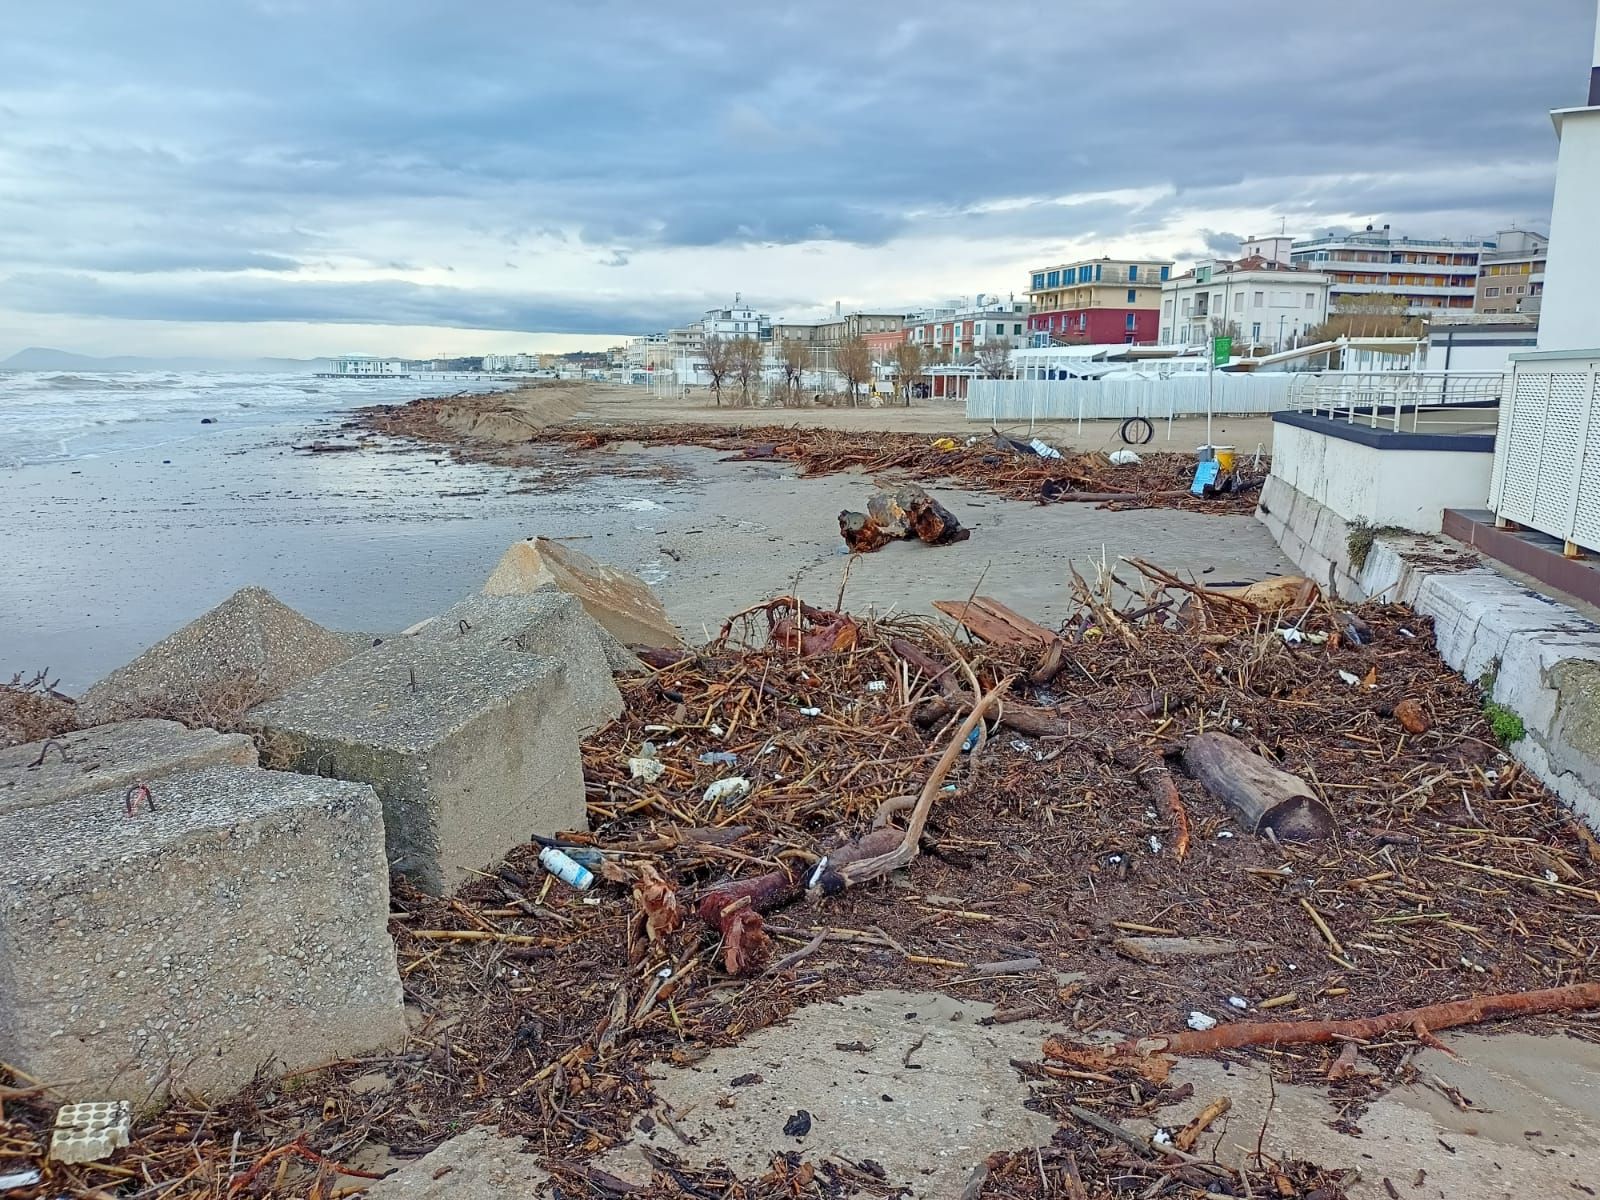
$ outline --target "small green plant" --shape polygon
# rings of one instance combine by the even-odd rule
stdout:
[[[1508,707],[1491,699],[1500,667],[1500,660],[1496,657],[1480,677],[1478,683],[1483,695],[1482,710],[1496,738],[1503,745],[1509,746],[1526,737],[1525,725],[1521,717]]]
[[[1400,527],[1391,525],[1377,525],[1367,521],[1363,518],[1358,518],[1348,524],[1346,543],[1352,571],[1358,573],[1363,570],[1374,544],[1379,537],[1387,535],[1407,532]]]
[[[1527,736],[1523,719],[1506,706],[1490,700],[1485,700],[1483,711],[1497,739],[1504,745],[1512,745]]]

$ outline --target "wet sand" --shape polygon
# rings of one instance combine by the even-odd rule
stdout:
[[[0,517],[14,568],[0,576],[0,674],[49,666],[69,692],[80,689],[244,585],[259,583],[308,616],[333,628],[384,634],[416,622],[478,587],[509,543],[534,534],[569,538],[583,551],[638,572],[658,588],[674,618],[692,639],[717,628],[725,614],[796,585],[816,603],[836,600],[847,560],[836,524],[841,508],[862,508],[872,482],[852,473],[802,481],[782,464],[721,464],[715,452],[686,446],[644,451],[622,446],[573,458],[554,448],[544,468],[512,469],[457,463],[438,450],[379,439],[357,452],[307,455],[291,448],[334,431],[332,422],[319,430],[219,432],[212,438],[105,459],[27,467],[9,474],[0,493]],[[1066,615],[1068,566],[1135,552],[1213,582],[1254,578],[1285,569],[1288,563],[1255,520],[1162,510],[1111,514],[1071,504],[1046,508],[953,489],[935,489],[974,532],[971,541],[948,548],[896,544],[855,562],[846,599],[856,609],[927,611],[929,599],[964,597],[976,586],[1047,622]],[[644,474],[619,479],[612,468]]]

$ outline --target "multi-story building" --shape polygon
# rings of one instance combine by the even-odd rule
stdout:
[[[1161,289],[1160,341],[1164,344],[1196,345],[1216,335],[1231,336],[1247,347],[1272,346],[1273,353],[1294,346],[1305,332],[1327,319],[1331,281],[1328,275],[1289,265],[1286,261],[1256,253],[1234,260],[1216,260],[1169,279]],[[1242,250],[1262,249],[1260,240],[1243,243]]]
[[[1402,298],[1413,313],[1425,313],[1436,310],[1471,310],[1475,301],[1481,256],[1498,248],[1493,239],[1410,238],[1393,235],[1388,224],[1377,230],[1369,224],[1364,231],[1294,241],[1291,264],[1331,276],[1330,306],[1336,306],[1342,298],[1391,293]]]
[[[772,338],[774,347],[788,341],[799,340],[812,347],[817,353],[824,354],[849,338],[860,337],[872,348],[875,357],[886,357],[894,345],[904,340],[905,316],[900,313],[844,313],[837,311],[834,316],[817,321],[797,322],[777,322],[772,325]]]
[[[1032,310],[1026,325],[1038,342],[1083,344],[1148,343],[1157,340],[1161,285],[1170,276],[1171,262],[1158,260],[1116,260],[1105,258],[1031,270],[1028,294]]]
[[[961,361],[971,358],[979,346],[992,341],[1003,341],[1015,349],[1029,345],[1027,305],[1020,301],[1006,301],[980,296],[975,303],[948,302],[907,318],[907,340],[920,347],[928,361]]]
[[[410,365],[406,359],[360,355],[345,355],[334,359],[332,375],[339,377],[374,378],[400,378],[407,377]]]
[[[735,305],[729,308],[708,310],[698,324],[702,337],[716,336],[728,339],[744,336],[753,337],[762,342],[770,341],[772,337],[772,322],[771,317],[739,302],[736,297]]]
[[[507,355],[484,355],[482,361],[482,370],[486,372],[528,372],[540,369],[540,356],[536,354],[518,353]]]
[[[1537,313],[1541,306],[1549,238],[1534,231],[1511,230],[1502,232],[1496,236],[1497,249],[1484,253],[1481,259],[1474,309],[1479,313]]]

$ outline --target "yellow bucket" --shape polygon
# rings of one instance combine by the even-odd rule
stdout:
[[[1232,448],[1214,447],[1214,453],[1220,472],[1225,474],[1233,472],[1235,465],[1235,454]]]

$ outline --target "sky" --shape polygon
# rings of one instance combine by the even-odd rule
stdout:
[[[1595,0],[1355,0],[1303,7],[1238,0],[1016,0],[1011,4],[592,0],[205,0],[54,0],[8,6],[0,49],[0,358],[31,344],[95,354],[273,355],[474,353],[603,347],[630,335],[684,324],[736,295],[777,316],[798,319],[842,307],[906,312],[943,299],[1025,291],[1030,267],[1103,254],[1190,260],[1233,252],[1240,236],[1285,230],[1298,236],[1377,223],[1417,236],[1483,236],[1510,226],[1547,229],[1557,143],[1547,111],[1584,102]]]

